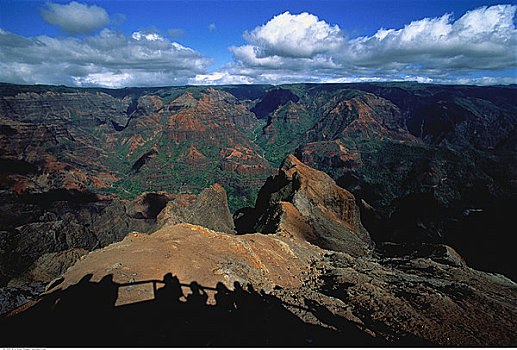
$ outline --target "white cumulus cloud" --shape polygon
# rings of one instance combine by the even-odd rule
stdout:
[[[46,2],[46,8],[40,9],[41,16],[49,24],[58,26],[65,32],[70,35],[87,34],[106,26],[110,21],[108,14],[103,8],[93,5],[90,6],[73,1],[64,5],[50,2]]]
[[[335,53],[341,62],[354,64],[360,67],[374,67],[382,73],[383,68],[392,65],[398,70],[431,70],[435,69],[440,71],[455,70],[465,71],[478,70],[491,70],[512,68],[517,66],[516,56],[517,34],[513,20],[517,6],[503,5],[497,5],[490,7],[483,7],[468,12],[456,21],[452,21],[451,15],[447,14],[439,18],[428,18],[412,22],[399,30],[381,30],[371,37],[363,37],[350,41],[346,51]]]
[[[144,33],[140,31],[139,31],[132,33],[131,37],[136,40],[141,40],[143,39],[152,41],[159,40],[164,40],[159,34],[155,33]]]
[[[52,38],[47,36],[42,36],[26,38],[0,29],[0,81],[15,83],[38,84],[61,84],[73,86],[99,86],[112,87],[139,86],[180,85],[199,74],[207,74],[207,67],[214,61],[194,50],[175,42],[171,42],[156,33],[145,32],[135,32],[130,36],[104,28],[98,35],[83,38],[65,37]]]
[[[51,37],[47,36],[25,37],[0,29],[0,81],[16,83],[60,84],[82,86],[105,86],[109,87],[196,84],[321,82],[384,81],[412,80],[421,82],[475,84],[502,84],[517,83],[517,31],[514,21],[517,5],[495,5],[473,9],[455,18],[453,14],[415,20],[400,28],[380,28],[374,35],[349,38],[337,24],[330,24],[310,13],[292,14],[288,12],[277,15],[264,24],[244,33],[245,45],[229,47],[234,59],[213,72],[207,68],[216,61],[170,39],[183,33],[180,29],[172,29],[163,34],[153,26],[128,35],[105,28],[95,35],[80,37]],[[73,2],[63,5],[48,2],[41,15],[49,22],[57,25],[70,34],[84,34],[101,28],[111,21],[103,8]]]
[[[256,28],[249,33],[244,33],[244,38],[252,45],[256,48],[256,52],[259,56],[278,56],[300,58],[306,58],[314,56],[315,54],[334,50],[340,47],[344,41],[341,30],[337,25],[331,26],[314,15],[305,12],[298,15],[291,15],[288,11],[283,14],[276,16],[264,25]]]
[[[332,25],[309,13],[293,14],[286,12],[274,17],[265,24],[243,34],[247,44],[237,47],[230,47],[234,60],[213,74],[222,76],[221,81],[244,80],[256,83],[271,83],[301,81],[363,81],[410,80],[430,82],[451,82],[500,83],[517,82],[515,71],[517,67],[517,32],[513,20],[517,5],[497,5],[470,10],[455,21],[452,14],[445,14],[441,17],[416,20],[399,29],[380,29],[373,35],[348,39],[339,25]],[[513,76],[503,76],[491,73],[505,70],[514,72]]]

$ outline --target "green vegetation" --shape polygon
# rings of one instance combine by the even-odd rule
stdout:
[[[248,207],[254,207],[259,190],[259,188],[255,187],[236,188],[231,186],[226,185],[224,187],[227,193],[228,203],[231,214],[232,213],[241,208]]]
[[[306,131],[311,128],[316,120],[316,116],[308,111],[301,109],[297,110],[293,116],[288,113],[294,104],[289,103],[281,107],[277,112],[277,116],[270,127],[273,131],[272,135],[267,135],[256,130],[255,132],[259,134],[255,141],[265,152],[265,157],[272,167],[279,167],[283,159],[289,154],[294,152],[301,142]]]
[[[310,164],[328,173],[336,179],[352,174],[356,182],[350,180],[351,189],[364,192],[369,187],[379,205],[387,205],[394,199],[416,191],[432,191],[441,203],[448,203],[462,196],[456,187],[462,188],[462,183],[451,183],[451,178],[472,179],[472,186],[478,186],[481,181],[475,182],[474,178],[506,177],[501,171],[492,170],[488,156],[471,149],[478,139],[484,140],[482,147],[493,145],[488,125],[500,127],[509,131],[516,111],[514,89],[429,85],[409,82],[404,83],[330,84],[288,84],[274,87],[269,85],[233,85],[212,87],[232,94],[248,107],[253,106],[269,91],[280,89],[288,90],[299,98],[297,103],[290,101],[276,109],[264,134],[267,121],[262,118],[256,127],[228,140],[224,130],[209,137],[194,135],[177,145],[164,131],[170,114],[160,113],[162,129],[147,129],[142,120],[134,119],[128,127],[115,135],[110,123],[98,125],[89,117],[83,117],[83,111],[70,114],[72,137],[61,136],[57,145],[47,142],[44,149],[61,160],[64,154],[72,154],[67,161],[91,172],[110,170],[122,179],[99,192],[115,193],[124,198],[133,198],[143,192],[164,190],[174,193],[196,193],[216,182],[224,184],[232,211],[240,207],[253,205],[258,191],[257,179],[251,176],[243,176],[221,170],[221,151],[241,143],[250,148],[248,138],[260,147],[253,149],[266,158],[272,167],[278,167],[287,154],[294,153],[300,145],[310,142],[339,138],[338,134],[320,137],[317,124],[324,112],[323,107],[362,95],[368,92],[390,100],[407,113],[421,113],[412,122],[418,126],[423,118],[442,120],[450,123],[459,136],[454,138],[442,138],[449,130],[435,127],[436,138],[431,141],[441,142],[440,146],[356,137],[339,139],[347,148],[360,154],[362,166],[357,169],[319,164]],[[22,92],[105,93],[117,98],[129,96],[134,99],[146,94],[158,96],[165,104],[188,92],[198,99],[208,87],[194,86],[115,89],[90,88],[86,89],[57,86],[23,86],[0,83],[0,92],[4,97]],[[139,171],[130,170],[138,160],[153,149],[156,144],[157,152],[149,155]],[[191,146],[204,156],[192,163],[186,157]],[[136,136],[148,141],[133,150],[129,139]],[[483,137],[472,136],[472,130],[479,130]],[[468,118],[472,116],[483,116],[483,121]],[[349,123],[350,119],[336,122]],[[326,156],[315,154],[316,159]],[[313,134],[306,132],[314,128]],[[434,177],[440,180],[436,185]]]

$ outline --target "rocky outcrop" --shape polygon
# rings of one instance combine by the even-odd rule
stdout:
[[[349,307],[352,313],[368,329],[373,330],[379,336],[394,339],[403,334],[410,334],[419,339],[424,339],[435,345],[446,346],[486,346],[490,344],[508,345],[516,344],[517,338],[512,328],[515,327],[515,304],[517,296],[517,285],[506,277],[477,271],[459,264],[456,258],[451,258],[449,254],[437,254],[436,249],[429,257],[423,253],[427,248],[418,252],[417,257],[386,257],[379,259],[365,258],[352,259],[341,253],[332,253],[326,256],[324,262],[315,264],[315,268],[321,272],[318,278],[320,284],[319,291],[336,303],[337,314],[348,319],[352,316],[345,311]],[[439,255],[445,256],[445,259],[438,263]]]
[[[338,139],[343,137],[354,138],[373,138],[380,139],[389,138],[417,142],[416,138],[408,132],[398,107],[390,101],[372,94],[366,93],[355,93],[347,91],[337,94],[328,100],[324,105],[320,107],[322,111],[321,116],[310,130],[305,134],[305,141],[317,141]]]
[[[4,340],[9,344],[58,344],[71,346],[84,336],[89,343],[97,345],[126,344],[125,337],[113,337],[114,317],[126,319],[159,317],[160,322],[148,328],[145,322],[129,334],[142,345],[200,344],[237,345],[249,344],[246,339],[266,344],[354,345],[453,346],[515,346],[517,285],[503,276],[485,273],[470,269],[439,247],[426,247],[413,255],[408,247],[390,247],[383,256],[354,257],[346,253],[324,250],[301,239],[274,234],[231,235],[210,230],[200,226],[183,223],[164,227],[151,235],[133,233],[120,242],[90,253],[75,264],[38,300],[27,304],[0,321],[3,329],[34,325],[50,317],[57,322],[70,322],[69,315],[80,313],[70,330],[75,336],[62,335],[57,332],[31,332],[22,339],[15,339],[8,331]],[[263,328],[280,317],[269,312],[274,305],[283,307],[283,327],[278,323],[284,337],[277,338],[278,329]],[[184,331],[194,324],[204,330],[198,337],[185,336]],[[228,328],[245,332],[246,338],[227,334],[220,339],[219,332]],[[108,328],[105,333],[85,336],[104,322]],[[400,256],[392,254],[398,249],[404,252]],[[89,315],[100,318],[94,323]],[[295,335],[290,332],[295,321]],[[120,328],[126,334],[128,325]]]
[[[143,199],[125,203],[119,200],[101,200],[91,193],[75,191],[54,191],[45,193],[20,195],[3,193],[2,213],[0,219],[3,225],[3,231],[0,231],[0,282],[5,287],[11,278],[19,277],[30,282],[34,276],[39,280],[47,267],[50,275],[55,275],[60,268],[46,263],[56,259],[56,265],[63,259],[69,261],[67,250],[82,249],[89,251],[119,241],[131,231],[147,232],[155,223],[157,214],[164,206],[156,208],[156,201],[148,200],[154,196],[161,198],[159,194],[147,194]],[[39,259],[44,259],[33,275],[29,269]]]
[[[134,280],[144,280],[161,279],[168,271],[175,275],[182,281],[196,281],[203,286],[215,286],[217,282],[223,282],[228,288],[232,288],[235,281],[242,284],[251,283],[256,287],[271,290],[277,285],[288,287],[300,287],[302,283],[301,276],[311,260],[321,254],[322,250],[299,240],[293,240],[286,237],[253,234],[241,236],[218,232],[196,225],[183,223],[175,225],[167,225],[150,235],[133,233],[122,241],[90,253],[65,273],[60,289],[76,283],[86,274],[93,273],[93,280],[99,280],[108,273],[113,274],[113,280],[118,283],[125,283]],[[131,302],[140,295],[145,294],[136,288],[128,288],[128,293],[116,303],[123,304]]]
[[[331,141],[323,141],[307,143],[297,148],[295,155],[296,157],[306,164],[317,164],[322,168],[334,168],[343,167],[347,169],[357,169],[362,167],[363,163],[361,158],[361,154],[358,150],[347,147],[339,140],[335,140]]]
[[[39,296],[45,291],[45,287],[48,282],[33,282],[35,283],[26,284],[21,286],[11,287],[0,287],[0,316],[4,315],[13,310],[25,304],[31,300],[35,299]]]
[[[268,179],[259,193],[255,207],[242,210],[235,214],[237,230],[242,233],[246,232],[279,233],[289,236],[302,238],[323,248],[328,249],[347,252],[355,256],[366,254],[373,246],[368,233],[361,224],[358,207],[352,194],[336,185],[334,181],[326,174],[311,168],[301,163],[294,155],[289,155],[283,162],[279,170],[279,174]]]
[[[515,275],[508,267],[516,264],[507,257],[514,256],[509,245],[500,245],[512,231],[514,225],[510,217],[501,213],[500,209],[515,201],[516,181],[515,131],[517,127],[517,90],[511,87],[487,87],[431,85],[411,83],[338,84],[285,86],[301,98],[295,103],[289,102],[270,113],[268,122],[258,143],[270,153],[269,160],[275,163],[283,154],[292,153],[307,165],[326,172],[342,187],[353,193],[356,198],[366,200],[381,219],[362,221],[374,240],[439,242],[453,246],[472,264],[481,269],[501,272],[515,279]],[[429,210],[424,201],[407,203],[411,213],[406,213],[401,217],[396,213],[401,202],[416,196],[432,196],[438,210]],[[483,209],[473,217],[462,214],[471,208]],[[484,237],[487,230],[498,236],[487,243]],[[301,125],[303,108],[307,111],[307,124]]]
[[[186,223],[203,226],[210,229],[222,232],[235,233],[233,219],[228,207],[227,196],[226,192],[222,186],[216,184],[204,190],[196,196],[190,195],[183,196],[179,195],[171,197],[164,209],[160,212],[157,218],[157,226],[172,225],[180,223]]]
[[[43,255],[29,268],[28,275],[32,281],[48,281],[60,277],[68,268],[76,263],[80,258],[88,253],[87,250],[79,248],[73,248],[68,250],[52,253],[48,253]]]
[[[40,194],[26,195],[21,198],[14,194],[15,198],[7,196],[1,207],[3,211],[0,218],[4,225],[4,231],[0,231],[0,286],[13,285],[55,278],[76,260],[79,253],[99,248],[121,240],[132,231],[145,232],[156,229],[164,225],[182,223],[198,224],[222,232],[234,233],[234,223],[228,208],[227,195],[223,187],[216,184],[204,190],[199,195],[170,195],[164,192],[143,194],[132,201],[110,200],[100,200],[94,194],[75,191],[57,191]]]
[[[22,291],[24,286],[37,286],[39,282],[47,284],[52,280],[61,277],[66,270],[77,262],[80,258],[88,253],[87,250],[80,248],[72,248],[67,250],[56,252],[43,254],[28,268],[26,272],[21,275],[10,280],[6,288],[13,296],[16,289],[9,289],[11,288],[20,287]],[[41,291],[39,293],[32,296],[33,298],[43,291]],[[3,308],[7,308],[4,304]]]

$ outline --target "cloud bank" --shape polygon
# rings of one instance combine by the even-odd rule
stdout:
[[[65,5],[46,2],[46,9],[41,9],[41,16],[50,24],[59,26],[64,32],[71,35],[84,34],[80,37],[51,37],[47,36],[25,37],[0,29],[0,81],[14,83],[37,84],[61,84],[73,86],[100,86],[109,87],[199,84],[225,84],[315,82],[412,81],[430,83],[447,83],[489,85],[517,83],[517,32],[513,19],[517,9],[517,5],[499,5],[474,9],[455,20],[452,14],[416,20],[398,29],[379,29],[374,35],[349,38],[344,30],[335,24],[330,24],[310,13],[292,14],[288,12],[277,15],[264,24],[243,33],[246,45],[229,47],[234,59],[213,72],[207,68],[216,61],[172,40],[184,32],[180,29],[169,29],[165,38],[156,27],[125,34],[104,27],[113,22],[103,8],[74,2]],[[97,35],[90,34],[103,28]]]
[[[41,16],[49,24],[58,26],[65,32],[71,35],[84,34],[88,34],[97,30],[107,25],[110,21],[109,17],[106,11],[102,8],[94,5],[90,6],[73,1],[65,5],[49,2],[45,4],[47,8],[40,9]]]
[[[32,84],[63,84],[73,86],[101,86],[108,87],[173,85],[186,84],[189,78],[207,72],[207,67],[214,62],[194,50],[168,40],[155,33],[135,32],[130,36],[104,28],[99,34],[81,39],[71,37],[53,38],[46,36],[26,38],[0,29],[0,81],[6,82]]]
[[[309,13],[293,14],[286,12],[275,17],[265,24],[243,34],[247,44],[239,47],[229,47],[235,60],[224,66],[221,70],[208,75],[198,75],[191,83],[228,83],[236,81],[252,83],[281,83],[297,81],[312,82],[345,82],[364,81],[413,80],[425,82],[450,83],[454,82],[482,84],[487,83],[517,83],[516,76],[498,77],[490,76],[490,72],[517,68],[517,32],[513,20],[517,7],[513,5],[498,5],[471,10],[455,21],[449,13],[437,18],[426,18],[409,23],[401,29],[379,29],[374,35],[348,39],[338,25],[333,26]],[[487,72],[488,77],[479,76],[479,72]]]

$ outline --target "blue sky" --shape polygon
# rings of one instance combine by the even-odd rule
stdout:
[[[404,80],[439,83],[498,84],[517,83],[515,2],[501,1],[421,0],[395,1],[382,0],[324,1],[135,1],[111,0],[101,1],[17,1],[0,0],[0,66],[0,80],[15,83],[41,83],[108,87],[159,85],[240,83],[276,83],[312,81],[330,82]]]

